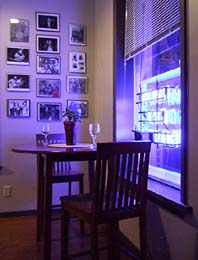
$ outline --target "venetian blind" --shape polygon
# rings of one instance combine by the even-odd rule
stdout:
[[[171,31],[180,26],[180,0],[126,0],[126,15],[125,38],[125,57],[128,58],[132,56],[139,51],[145,47],[151,44],[164,35]]]

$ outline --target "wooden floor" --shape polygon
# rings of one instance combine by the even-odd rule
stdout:
[[[0,218],[0,260],[43,260],[42,258],[41,243],[36,242],[36,216],[21,216],[23,217],[18,217]],[[73,252],[77,252],[80,250],[86,250],[90,244],[89,241],[88,230],[88,226],[86,226],[86,235],[84,236],[80,235],[79,228],[79,224],[76,219],[72,219],[70,227],[70,247]],[[60,222],[57,218],[52,221],[52,260],[60,260]],[[105,227],[101,227],[100,232],[100,244],[103,245],[106,243],[106,232]],[[102,250],[100,254],[100,260],[107,260],[107,255],[106,250]],[[120,260],[125,260],[134,259],[121,252]],[[89,260],[90,258],[87,254],[86,256],[76,257],[75,260]]]

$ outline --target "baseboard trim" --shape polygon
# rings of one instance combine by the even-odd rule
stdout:
[[[28,216],[36,215],[37,211],[35,210],[25,210],[27,211],[23,211],[9,212],[1,212],[0,214],[0,218],[13,217]]]

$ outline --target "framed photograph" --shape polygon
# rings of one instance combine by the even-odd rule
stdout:
[[[36,15],[36,30],[47,31],[56,32],[60,31],[60,15],[56,13],[47,13],[37,12]]]
[[[8,99],[7,102],[7,113],[8,117],[17,118],[21,118],[30,117],[30,100],[28,99]]]
[[[69,24],[69,44],[72,45],[81,46],[85,46],[86,44],[86,29],[85,25],[75,24]]]
[[[60,74],[61,72],[61,60],[60,56],[44,56],[38,55],[37,58],[37,73],[40,74]]]
[[[29,20],[23,19],[14,18],[10,18],[10,41],[13,42],[29,42]]]
[[[27,48],[18,47],[12,48],[14,47],[8,47],[7,50],[7,64],[24,65],[29,65],[29,49]]]
[[[87,94],[88,92],[88,80],[86,76],[67,76],[66,85],[67,91],[68,93],[79,94]]]
[[[49,102],[50,103],[44,102],[41,102],[37,103],[38,120],[41,121],[61,121],[62,117],[62,105],[61,103],[57,103]]]
[[[38,52],[49,53],[53,53],[55,54],[60,52],[60,37],[58,36],[53,36],[41,35],[37,35],[36,38],[36,47],[37,45],[36,51]]]
[[[40,79],[36,79],[36,87],[37,97],[59,98],[61,94],[61,80],[59,79],[42,79],[38,78]]]
[[[15,91],[26,92],[30,91],[29,82],[29,75],[15,74],[8,74],[7,79],[7,90],[10,91]]]
[[[88,116],[88,101],[86,100],[67,100],[67,108],[73,111],[78,111],[81,115],[82,118],[87,118]]]
[[[85,73],[86,71],[86,57],[85,52],[69,52],[69,72],[74,73]]]

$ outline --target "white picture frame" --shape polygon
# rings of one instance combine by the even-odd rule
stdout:
[[[14,65],[29,65],[30,61],[29,53],[29,49],[28,48],[20,47],[7,47],[7,64]]]
[[[85,76],[69,75],[68,75],[66,79],[66,85],[67,93],[76,94],[87,94],[88,92],[88,78]]]
[[[70,45],[79,46],[85,46],[86,44],[86,26],[84,25],[71,23],[70,25],[69,23],[69,43]]]
[[[69,52],[69,72],[72,73],[86,73],[86,56],[85,52],[80,52],[73,51]]]
[[[36,35],[36,51],[39,52],[45,53],[54,54],[60,53],[60,36],[42,35]]]
[[[38,74],[47,74],[56,75],[61,73],[61,57],[59,56],[40,55],[37,55],[37,68],[36,70]]]
[[[56,13],[52,13],[36,12],[36,30],[41,31],[58,32],[60,31],[60,14]]]

